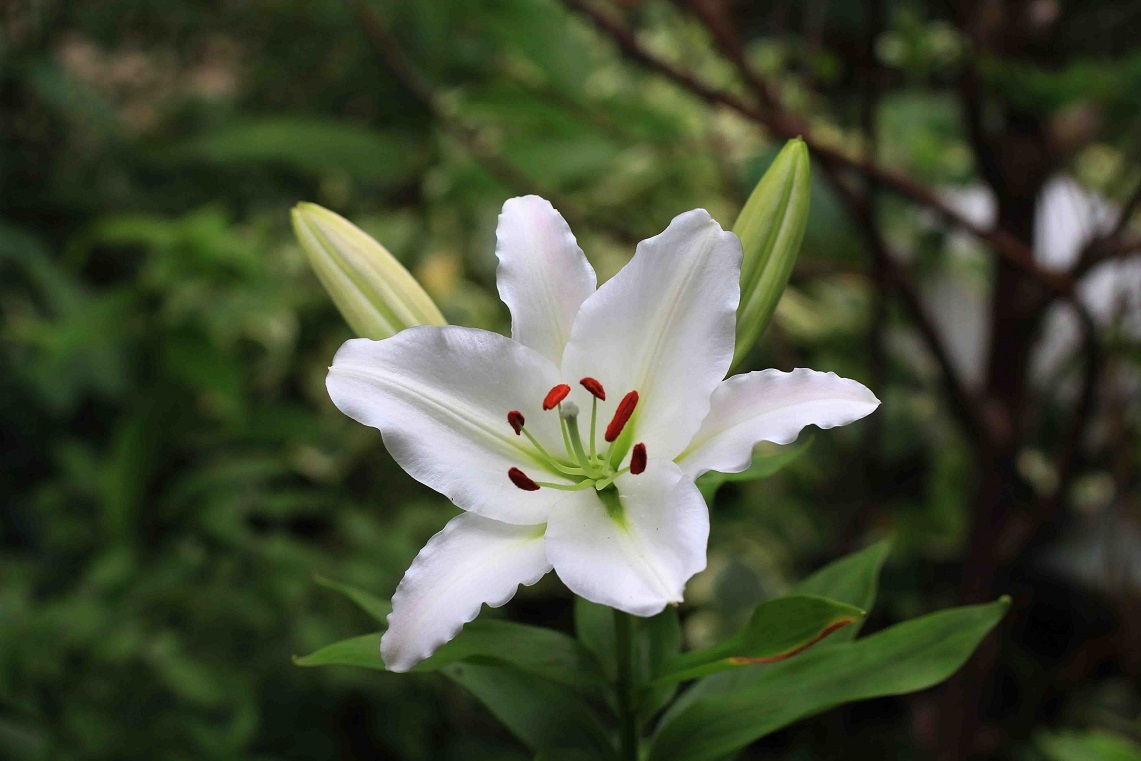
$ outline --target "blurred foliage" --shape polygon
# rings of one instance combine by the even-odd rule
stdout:
[[[451,322],[504,331],[507,315],[494,293],[494,228],[499,207],[509,195],[540,191],[564,212],[603,279],[679,212],[701,205],[728,226],[779,146],[733,115],[715,111],[620,59],[616,50],[552,0],[372,4],[435,90],[429,105],[395,77],[347,4],[293,0],[215,3],[0,1],[0,457],[5,475],[0,522],[0,757],[16,759],[526,758],[495,719],[439,676],[296,668],[289,657],[371,629],[369,618],[313,581],[315,572],[388,597],[418,548],[455,510],[397,470],[374,433],[336,413],[323,391],[324,370],[349,332],[309,271],[290,233],[288,211],[300,199],[333,208],[377,238],[419,278]],[[770,480],[723,484],[716,498],[710,569],[692,582],[682,621],[688,643],[699,647],[735,630],[755,605],[831,559],[889,533],[897,538],[871,629],[954,602],[971,491],[969,453],[940,406],[935,371],[907,332],[892,323],[888,367],[869,368],[866,336],[873,312],[864,252],[840,206],[817,179],[799,269],[749,367],[810,366],[871,382],[884,404],[874,421],[818,435],[809,451]],[[878,105],[883,160],[940,185],[971,181],[976,173],[948,78],[965,48],[936,3],[894,2],[876,48],[891,86]],[[1130,163],[1141,91],[1138,60],[1119,27],[1091,10],[1066,28],[1070,64],[983,65],[985,77],[1022,106],[1099,123],[1102,138],[1073,157],[1083,179],[1110,198],[1120,194],[1115,172]],[[779,75],[789,102],[837,146],[858,147],[855,57],[839,54],[862,33],[858,7],[791,2],[784,17],[758,15],[743,32],[758,68]],[[920,758],[902,702],[886,700],[787,731],[765,746],[771,757]],[[1047,611],[1078,595],[1089,602],[1079,624],[1069,607],[1034,631],[1017,631],[1028,674],[1059,661],[1104,620],[1115,593],[1066,565],[1064,556],[1040,575],[1012,579],[1012,594],[1044,597]],[[630,3],[646,44],[720,85],[733,86],[733,73],[692,18],[671,3]],[[1113,666],[1054,696],[1047,717],[1059,727],[1122,725],[1141,698]],[[915,240],[918,265],[935,274],[953,260],[951,243],[900,206],[884,204],[892,238]],[[571,630],[570,599],[550,578],[499,613]],[[1038,714],[1020,718],[1013,754],[1059,758],[1086,737],[1034,733]],[[1078,523],[1099,540],[1107,487],[1093,476]]]

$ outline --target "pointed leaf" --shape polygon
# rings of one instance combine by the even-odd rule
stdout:
[[[758,606],[743,630],[719,645],[679,656],[669,664],[660,680],[672,682],[687,680],[733,668],[780,661],[794,656],[838,630],[859,621],[864,615],[863,611],[853,606],[816,596],[791,596],[768,601]]]
[[[391,604],[377,597],[371,593],[351,585],[329,579],[315,573],[314,579],[317,583],[325,587],[339,592],[345,595],[361,609],[381,624],[385,624],[388,615],[391,611]]]
[[[561,758],[564,751],[580,750],[591,753],[593,758],[613,759],[613,751],[607,732],[591,707],[573,692],[560,685],[508,668],[467,663],[443,667],[442,672],[473,695],[514,734],[531,749]]]
[[[335,665],[359,667],[385,671],[385,667],[380,655],[380,632],[343,640],[324,647],[307,656],[293,656],[294,665],[306,667]]]
[[[754,455],[752,463],[748,469],[738,473],[724,473],[710,471],[699,477],[696,482],[707,502],[711,502],[718,489],[725,483],[755,480],[772,476],[796,460],[807,451],[813,440],[813,435],[808,433],[792,444],[782,446],[771,445],[773,451]]]
[[[941,682],[957,671],[1010,607],[1008,598],[990,604],[950,609],[903,623],[856,642],[814,649],[799,657],[769,666],[729,671],[704,678],[678,700],[663,718],[651,745],[650,761],[714,761],[739,750],[754,741],[799,720],[848,702],[923,690]]]
[[[609,681],[613,681],[616,671],[613,610],[608,607],[587,601],[576,596],[574,602],[574,615],[576,635],[579,641],[594,657],[600,669]]]
[[[872,610],[877,592],[879,576],[884,562],[890,550],[890,541],[885,540],[874,544],[860,551],[835,561],[821,569],[800,583],[793,591],[798,594],[819,595],[855,606],[867,612]],[[833,645],[854,640],[863,624],[859,621],[852,626],[845,628],[829,638],[826,644]]]
[[[601,684],[603,677],[590,655],[576,640],[558,631],[506,621],[488,620],[476,620],[466,625],[460,635],[436,651],[431,657],[417,665],[413,670],[419,672],[435,671],[458,662],[507,664],[521,671],[559,683],[574,686],[589,686]]]

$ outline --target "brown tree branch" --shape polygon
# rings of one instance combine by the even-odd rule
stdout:
[[[908,273],[893,258],[879,229],[875,213],[875,192],[878,182],[874,175],[864,175],[865,192],[861,195],[847,185],[841,175],[843,164],[832,155],[816,153],[827,178],[849,210],[871,254],[873,279],[878,289],[889,289],[896,293],[940,368],[942,381],[955,414],[973,441],[985,444],[990,437],[979,403],[967,389],[923,305],[917,289]],[[755,72],[747,60],[739,40],[716,0],[691,0],[691,7],[710,33],[722,54],[733,63],[741,77],[761,102],[777,114],[783,113],[776,88]],[[874,143],[873,109],[875,100],[875,87],[870,85],[864,103],[863,126],[871,148]],[[883,318],[883,294],[876,298],[877,330]],[[883,347],[873,338],[872,357],[878,356]],[[869,164],[874,163],[874,152],[866,159]],[[873,371],[882,372],[878,366]]]
[[[1125,235],[1134,216],[1141,206],[1141,183],[1140,181],[1122,207],[1113,229],[1103,236],[1096,237],[1087,244],[1081,253],[1072,274],[1076,280],[1096,265],[1113,258],[1130,255],[1141,250],[1141,237],[1129,237]]]
[[[934,191],[904,173],[882,167],[868,159],[852,157],[815,139],[805,123],[787,112],[760,108],[732,94],[716,89],[646,49],[622,23],[594,6],[589,0],[563,0],[566,5],[586,18],[616,43],[627,55],[666,77],[697,97],[711,104],[728,107],[784,139],[802,137],[811,151],[840,170],[852,170],[875,181],[885,189],[890,190],[934,211],[941,218],[968,231],[989,244],[998,254],[1059,294],[1068,294],[1072,289],[1072,279],[1067,275],[1043,270],[1034,262],[1031,250],[1018,238],[999,228],[985,228],[975,224],[964,215],[946,204]]]
[[[514,165],[485,140],[478,131],[444,106],[430,80],[405,52],[384,20],[363,0],[345,0],[372,47],[402,87],[415,98],[445,132],[463,146],[467,153],[490,173],[519,192],[533,193],[548,199],[572,225],[581,224],[586,216],[575,203],[546,187]],[[623,237],[632,237],[628,230],[616,230]]]

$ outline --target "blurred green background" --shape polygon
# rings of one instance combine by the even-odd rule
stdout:
[[[346,600],[313,582],[315,572],[389,596],[417,550],[456,510],[395,468],[376,433],[339,415],[324,393],[324,371],[349,331],[317,284],[290,232],[287,211],[300,199],[333,208],[378,238],[419,277],[451,322],[507,331],[507,313],[494,294],[494,227],[504,199],[533,191],[551,198],[604,279],[676,214],[701,205],[726,227],[782,142],[730,110],[714,108],[628,59],[590,23],[553,0],[393,2],[0,0],[0,468],[0,759],[503,759],[528,757],[493,718],[442,677],[296,668],[289,657],[368,630],[371,623]],[[1035,257],[1069,257],[1123,208],[1138,177],[1141,9],[1136,2],[793,2],[719,4],[756,69],[781,84],[784,101],[829,145],[910,172],[985,225],[995,213],[955,86],[969,61],[987,93],[986,125],[1029,119],[1047,134],[1052,164],[1036,185]],[[754,605],[831,559],[889,534],[896,541],[871,629],[960,601],[980,481],[987,468],[950,414],[939,370],[899,306],[884,296],[859,230],[818,172],[808,232],[791,286],[748,366],[831,370],[869,384],[885,404],[870,420],[815,436],[808,453],[772,479],[724,487],[714,506],[709,570],[691,582],[682,619],[691,645],[731,631]],[[1073,473],[1058,474],[1054,457],[1075,405],[1080,334],[1048,309],[1025,338],[1028,361],[1010,495],[1014,514],[1067,478],[1061,506],[1025,545],[995,561],[992,590],[1017,601],[978,690],[978,742],[962,756],[1049,760],[1138,758],[1141,657],[1141,506],[1138,499],[1141,284],[1133,255],[1090,270],[1081,292],[1097,322],[1104,366]],[[885,193],[877,222],[909,271],[966,384],[984,391],[994,268],[986,246]],[[744,754],[770,759],[933,759],[941,713],[938,693],[875,701],[799,724]],[[720,88],[741,94],[742,82],[685,1],[598,5],[637,33],[638,42]],[[977,55],[961,22],[1000,10],[1042,23],[1042,35]],[[495,614],[568,629],[571,599],[552,575]]]

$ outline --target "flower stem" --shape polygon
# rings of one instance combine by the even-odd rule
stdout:
[[[632,625],[630,614],[614,609],[616,663],[617,667],[616,682],[618,717],[620,728],[620,758],[624,761],[638,761],[638,743],[637,710],[634,697],[634,648],[631,629]]]

